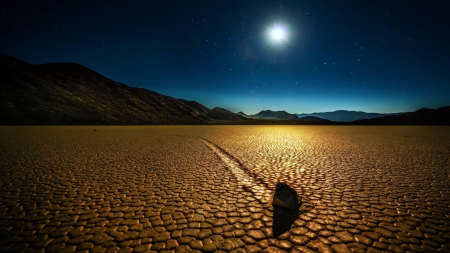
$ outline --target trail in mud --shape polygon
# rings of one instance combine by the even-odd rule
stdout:
[[[265,205],[270,203],[273,193],[273,192],[263,180],[259,178],[241,164],[239,160],[231,155],[227,152],[217,145],[206,139],[198,138],[200,140],[214,152],[225,164],[230,170],[236,178],[238,182],[238,184],[248,191],[253,192],[254,196],[260,203]]]

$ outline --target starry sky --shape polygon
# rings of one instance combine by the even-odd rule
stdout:
[[[256,0],[209,0],[205,1],[139,0],[126,1],[108,0],[3,0],[0,4],[0,52],[34,64],[54,62],[73,62],[81,64],[107,77],[134,87],[141,87],[169,96],[197,101],[210,108],[218,106],[235,112],[242,111],[250,115],[263,110],[284,110],[294,114],[340,110],[352,110],[383,113],[413,111],[423,107],[434,108],[450,105],[450,2],[440,0],[369,0],[365,1],[345,0],[341,1],[309,0],[276,1]],[[276,42],[268,36],[272,27],[282,27],[285,38]]]

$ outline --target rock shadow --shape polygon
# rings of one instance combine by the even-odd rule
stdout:
[[[273,209],[273,218],[272,235],[276,238],[290,229],[292,225],[299,216],[300,213],[299,208],[302,204],[301,200],[296,191],[284,183],[278,183],[274,194],[272,203]]]

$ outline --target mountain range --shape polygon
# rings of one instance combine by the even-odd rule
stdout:
[[[403,113],[387,113],[383,114],[379,113],[370,113],[359,111],[358,111],[336,110],[338,111],[329,112],[309,113],[311,114],[305,113],[297,113],[296,115],[301,118],[304,117],[309,117],[311,116],[329,120],[331,121],[340,122],[351,122],[357,120],[365,119],[369,119],[386,116],[388,116],[399,115]]]
[[[70,124],[184,124],[207,124],[212,121],[229,120],[246,121],[247,119],[222,108],[216,108],[210,109],[196,102],[177,99],[148,90],[140,88],[133,88],[105,77],[96,72],[81,65],[72,63],[55,63],[36,65],[30,64],[0,53],[0,125],[32,125],[41,124],[45,125]]]
[[[450,106],[446,106],[436,109],[423,108],[413,112],[404,113],[399,115],[387,116],[370,119],[358,120],[352,123],[358,124],[381,125],[450,125]]]
[[[246,118],[256,119],[273,120],[285,120],[305,122],[314,122],[318,123],[321,122],[323,123],[332,121],[325,119],[313,116],[299,117],[297,115],[289,113],[285,111],[278,111],[264,110],[254,115],[248,115],[242,112],[238,112],[237,114]]]
[[[178,99],[160,94],[146,89],[131,87],[103,76],[96,72],[79,64],[69,63],[30,64],[10,56],[0,54],[0,125],[80,125],[103,124],[113,125],[148,124],[363,124],[413,124],[450,125],[450,106],[434,109],[424,108],[414,112],[390,115],[373,113],[346,111],[306,114],[294,114],[283,111],[276,111],[265,110],[253,115],[247,115],[241,112],[237,114],[220,107],[210,109],[197,102]]]
[[[277,120],[301,122],[319,124],[353,125],[450,125],[450,106],[447,106],[436,109],[423,108],[413,112],[387,114],[369,113],[354,111],[345,111],[341,110],[332,112],[317,113],[311,114],[291,114],[284,111],[275,111],[265,110],[253,115],[247,115],[243,112],[239,112],[238,115],[252,119]],[[313,115],[320,115],[318,116],[311,116]]]

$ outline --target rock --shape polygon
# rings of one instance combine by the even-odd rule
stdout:
[[[273,216],[273,222],[272,233],[274,237],[278,237],[285,232],[288,231],[294,222],[299,216],[299,208],[302,204],[301,200],[295,191],[286,184],[282,183],[278,183],[273,197],[272,206],[274,207]]]
[[[286,184],[284,183],[277,183],[275,193],[273,198],[272,205],[274,208],[279,209],[286,211],[292,212],[298,210],[302,203],[301,200],[297,194],[295,190],[294,190]]]

